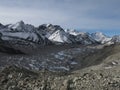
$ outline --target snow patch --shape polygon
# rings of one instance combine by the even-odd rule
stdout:
[[[78,63],[74,61],[69,64],[75,65],[78,64]]]

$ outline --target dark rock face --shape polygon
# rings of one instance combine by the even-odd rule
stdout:
[[[3,45],[4,44],[0,44],[0,52],[10,54],[25,54],[25,53],[19,50],[17,50],[9,46],[5,46],[5,44]]]
[[[1,39],[2,35],[0,32],[0,52],[10,54],[24,54],[22,51],[14,49],[11,45],[8,44],[8,42],[6,42]]]
[[[2,38],[2,33],[0,33],[0,42],[2,42],[1,36]]]

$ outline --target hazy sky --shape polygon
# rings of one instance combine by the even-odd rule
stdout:
[[[105,31],[105,30],[109,32],[109,30],[116,33],[116,32],[120,32],[120,0],[0,0],[0,22],[4,24],[9,23],[14,23],[21,20],[25,21],[26,23],[30,23],[37,26],[44,23],[49,23],[56,24],[60,25],[65,28],[72,28],[86,30],[92,31],[95,30],[101,30]],[[113,30],[115,31],[112,31]]]

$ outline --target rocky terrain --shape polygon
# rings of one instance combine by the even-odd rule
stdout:
[[[15,24],[4,25],[0,24],[0,90],[98,90],[120,90],[120,43],[120,36],[116,35],[112,37],[107,36],[100,32],[93,33],[81,32],[74,30],[68,30],[70,29],[65,30],[61,27],[57,25],[47,24],[43,24],[38,27],[28,24],[26,24],[22,21]]]
[[[29,70],[22,67],[19,67],[15,65],[9,66],[7,66],[1,69],[0,74],[0,89],[3,90],[97,90],[95,89],[102,90],[119,90],[120,88],[120,75],[119,77],[120,71],[120,52],[120,46],[118,45],[111,45],[113,46],[102,47],[102,49],[100,45],[99,47],[97,46],[96,48],[99,48],[99,52],[98,50],[93,52],[94,53],[88,53],[87,57],[86,54],[82,54],[82,56],[77,55],[76,57],[77,61],[75,62],[79,63],[77,65],[74,61],[75,66],[71,67],[74,69],[63,71],[52,71],[46,68],[43,69],[38,71],[36,70]],[[89,46],[89,48],[94,48],[90,46]]]

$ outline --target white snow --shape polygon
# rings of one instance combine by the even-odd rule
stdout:
[[[70,69],[63,66],[58,66],[60,67],[52,67],[52,69],[64,70],[69,71]]]
[[[39,68],[32,64],[29,64],[29,66],[33,69],[38,71],[39,69]]]
[[[72,64],[73,65],[79,64],[78,63],[74,61],[70,63]]]
[[[60,51],[59,53],[58,51],[58,55],[65,55],[65,52],[64,51]]]
[[[103,44],[111,40],[113,38],[108,37],[101,32],[98,32],[91,34],[91,37],[97,41],[102,43]]]
[[[75,36],[79,35],[79,31],[78,33],[77,31],[73,29],[74,30],[65,30],[66,32],[70,34]]]
[[[39,37],[34,33],[26,32],[27,33],[23,32],[13,32],[15,33],[9,32],[2,32],[3,36],[2,40],[3,39],[9,39],[6,37],[14,37],[24,39],[31,40],[37,42],[39,41]]]
[[[62,60],[64,59],[64,57],[59,55],[55,55],[54,54],[55,58]]]
[[[52,34],[49,38],[49,40],[62,43],[71,43],[69,40],[68,36],[64,31],[58,30]]]
[[[109,66],[107,67],[104,68],[106,69],[111,69],[113,67]]]
[[[112,65],[117,65],[119,63],[114,61],[110,63],[112,63]]]
[[[22,21],[18,22],[16,24],[12,24],[7,27],[14,29],[16,31],[31,32],[32,30],[32,32],[35,31],[35,27],[31,25],[27,24],[26,24]]]
[[[85,32],[80,32],[74,29],[68,30],[70,29],[64,31],[70,34],[75,36],[80,35],[85,35],[87,33]]]

